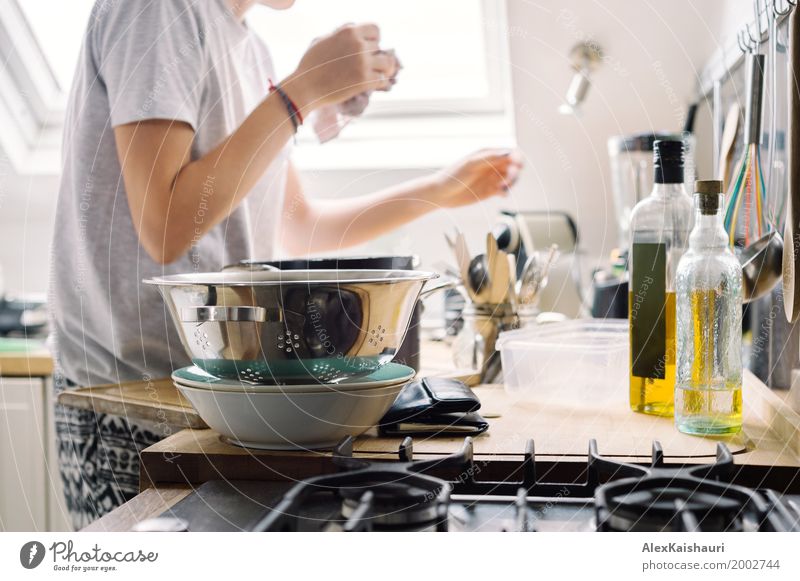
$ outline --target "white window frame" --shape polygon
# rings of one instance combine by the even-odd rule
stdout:
[[[465,114],[504,114],[507,108],[509,76],[502,65],[507,62],[508,56],[507,38],[505,34],[506,0],[480,0],[483,25],[483,31],[486,54],[487,85],[490,92],[485,97],[468,99],[415,99],[397,100],[391,103],[375,103],[368,110],[365,118],[382,118],[403,117],[407,118],[461,116]]]
[[[0,133],[0,152],[10,163],[16,173],[20,175],[57,173],[60,168],[59,153],[67,93],[60,85],[39,44],[35,34],[17,0],[0,0],[0,58],[2,62],[0,69],[0,119],[2,126]]]
[[[515,145],[513,110],[511,99],[511,81],[506,0],[481,0],[483,18],[489,93],[486,97],[473,99],[420,99],[371,104],[365,115],[348,126],[335,141],[320,146],[306,127],[296,141],[303,146],[296,149],[293,157],[299,168],[312,171],[346,169],[423,169],[440,167],[458,156],[483,147],[510,147]]]
[[[320,146],[308,130],[299,135],[295,158],[301,169],[355,169],[436,167],[458,155],[479,147],[513,145],[513,122],[510,101],[510,81],[505,0],[481,0],[483,15],[489,93],[486,97],[470,99],[419,99],[372,104],[363,118],[355,121],[333,142]],[[0,0],[0,108],[0,155],[8,160],[18,175],[39,174],[52,175],[61,172],[60,141],[63,128],[67,88],[61,86],[17,0]]]

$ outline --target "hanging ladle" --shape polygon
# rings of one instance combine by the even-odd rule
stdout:
[[[739,257],[743,273],[743,299],[745,303],[761,298],[770,292],[782,278],[782,265],[784,246],[783,239],[779,232],[771,231],[743,249]]]

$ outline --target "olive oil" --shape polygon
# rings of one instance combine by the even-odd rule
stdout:
[[[634,207],[631,217],[631,242],[629,262],[630,381],[629,386],[630,406],[633,411],[660,416],[673,415],[676,374],[676,311],[675,274],[678,264],[686,249],[692,218],[691,200],[684,188],[684,149],[682,141],[668,139],[654,141],[654,184],[651,193]]]
[[[729,246],[722,216],[723,200],[720,181],[697,182],[695,227],[690,236],[689,249],[679,263],[676,279],[677,360],[675,402],[675,426],[682,432],[699,435],[720,435],[738,432],[742,424],[742,364],[741,347],[742,275],[741,266]]]
[[[675,400],[675,418],[678,429],[683,432],[700,435],[722,435],[739,432],[742,424],[742,384],[740,376],[727,379],[718,377],[721,357],[728,348],[740,349],[738,342],[734,340],[734,345],[724,345],[724,338],[717,332],[718,326],[713,321],[726,314],[723,294],[714,289],[690,290],[688,303],[690,317],[687,322],[693,332],[685,339],[688,349],[682,348],[681,359],[686,358],[687,368],[676,385]]]
[[[691,387],[677,386],[675,396],[675,410],[676,424],[679,430],[686,433],[698,435],[721,435],[737,433],[742,429],[742,390],[741,383],[732,383],[716,388],[703,387],[699,389]]]
[[[670,292],[664,293],[663,314],[665,328],[663,354],[660,355],[654,368],[655,372],[642,377],[635,374],[636,367],[634,357],[638,350],[633,342],[631,352],[630,399],[631,410],[638,412],[662,416],[673,416],[676,375],[675,310],[675,292]],[[636,316],[634,312],[637,304],[637,298],[630,291],[629,296],[629,320],[635,325]]]

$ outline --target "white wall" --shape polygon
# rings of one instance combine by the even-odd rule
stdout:
[[[660,130],[679,131],[693,90],[697,71],[714,46],[703,14],[686,1],[656,2],[628,2],[621,0],[599,2],[573,1],[554,3],[510,2],[510,21],[518,27],[511,30],[511,47],[518,140],[529,161],[529,167],[516,192],[515,201],[523,208],[566,210],[577,219],[585,250],[595,255],[605,255],[617,245],[617,239],[606,142],[609,136],[643,131]],[[572,73],[566,56],[572,44],[591,37],[604,49],[605,61],[596,74],[582,117],[558,115],[555,111],[563,98]],[[703,12],[710,13],[720,2],[703,2]]]
[[[49,265],[49,246],[52,233],[58,187],[58,176],[25,177],[8,174],[0,176],[0,264],[5,291],[11,294],[43,293],[46,289]]]
[[[699,68],[716,45],[719,28],[735,21],[723,0],[682,0],[660,1],[588,0],[544,1],[510,0],[508,8],[511,64],[517,136],[528,166],[510,199],[493,201],[484,205],[430,215],[407,228],[350,252],[415,252],[430,266],[438,260],[452,260],[441,233],[456,224],[469,235],[476,250],[500,207],[567,210],[578,219],[585,249],[593,256],[606,255],[616,244],[605,140],[611,135],[651,129],[678,129]],[[56,188],[55,178],[22,179],[5,177],[0,182],[0,259],[9,291],[36,292],[46,288],[48,251]],[[565,93],[571,75],[566,56],[571,45],[587,36],[595,38],[606,50],[608,61],[596,76],[582,118],[563,117],[555,111]],[[365,172],[356,170],[315,172],[307,181],[308,188],[322,196],[358,195],[427,172],[424,168]]]

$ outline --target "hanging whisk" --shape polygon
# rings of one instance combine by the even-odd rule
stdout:
[[[760,146],[764,72],[764,55],[751,53],[746,56],[746,100],[744,135],[744,149],[741,161],[736,167],[729,194],[724,225],[729,234],[730,245],[734,247],[737,240],[737,233],[741,231],[745,248],[766,233],[774,229],[776,208],[767,208],[767,197],[761,163]]]

